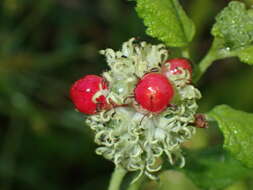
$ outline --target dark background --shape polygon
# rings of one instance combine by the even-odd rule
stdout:
[[[108,47],[119,49],[122,42],[134,36],[157,43],[158,42],[146,36],[142,20],[138,18],[134,8],[135,3],[124,0],[0,0],[0,7],[0,190],[82,190],[101,190],[106,189],[114,164],[93,153],[96,146],[93,142],[93,133],[84,123],[84,115],[75,112],[68,95],[70,86],[74,81],[86,74],[98,74],[107,69],[106,63],[103,57],[98,54],[98,50]],[[228,104],[235,108],[253,112],[253,68],[245,64],[239,63],[237,59],[228,59],[215,62],[198,84],[204,98],[200,101],[200,111],[204,112],[219,104]],[[193,60],[197,63],[209,47],[212,39],[209,33],[211,27],[214,22],[214,16],[230,1],[226,0],[189,0],[183,5],[196,24],[198,31],[191,48]],[[210,138],[207,131],[201,130],[193,140],[186,146],[190,149],[199,149],[215,143],[216,138]],[[151,186],[146,188],[152,190]],[[252,2],[248,0],[248,5]]]

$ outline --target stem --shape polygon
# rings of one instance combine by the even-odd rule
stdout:
[[[139,190],[141,185],[142,185],[146,178],[146,176],[141,176],[143,177],[139,177],[141,178],[139,179],[135,182],[131,184],[130,185],[127,190]]]
[[[227,47],[228,48],[224,47],[223,41],[221,39],[215,38],[210,49],[205,57],[201,60],[199,64],[195,75],[193,79],[193,82],[196,83],[206,71],[211,64],[216,60],[222,59],[230,57],[234,57],[239,55],[242,49],[240,48],[235,49],[231,50]]]
[[[195,84],[197,82],[206,71],[211,64],[217,59],[217,54],[216,56],[215,52],[211,51],[211,48],[210,50],[207,54],[201,61],[199,64],[198,68],[197,73],[193,80]]]
[[[127,172],[126,170],[121,167],[115,167],[115,169],[111,177],[110,183],[108,189],[109,190],[119,190],[120,188],[121,183],[123,179]]]
[[[223,48],[219,45],[221,45],[221,41],[217,40],[219,39],[214,39],[214,40],[211,47],[206,55],[200,62],[197,69],[198,69],[196,74],[193,79],[193,82],[196,83],[206,71],[208,68],[215,60],[227,57],[228,56],[228,52]]]

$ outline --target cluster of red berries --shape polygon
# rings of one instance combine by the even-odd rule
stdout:
[[[153,113],[158,113],[162,111],[167,108],[172,100],[175,93],[173,85],[170,81],[168,75],[174,75],[181,74],[183,70],[188,70],[191,75],[192,73],[192,69],[190,61],[186,59],[182,58],[177,58],[166,61],[166,63],[161,66],[161,72],[151,72],[144,75],[138,82],[134,90],[134,96],[135,100],[143,109]],[[91,115],[97,113],[102,110],[107,110],[112,108],[116,106],[113,102],[108,102],[105,94],[99,93],[98,98],[93,96],[99,92],[108,90],[108,85],[104,78],[94,75],[87,75],[75,82],[72,86],[70,92],[70,96],[77,110],[85,114]]]

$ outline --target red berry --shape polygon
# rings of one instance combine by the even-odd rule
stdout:
[[[108,105],[106,101],[106,97],[103,95],[99,96],[96,100],[96,102],[92,101],[93,96],[102,88],[103,89],[107,89],[107,86],[102,77],[101,77],[94,75],[86,75],[86,76],[80,79],[73,84],[70,90],[70,96],[77,110],[78,110],[83,113],[91,115],[91,114],[95,114],[97,111],[97,109],[103,109]]]
[[[139,82],[136,87],[134,91],[136,101],[141,105],[141,107],[151,112],[160,112],[164,110],[168,106],[170,102],[173,97],[174,91],[173,87],[169,80],[163,75],[158,73],[149,73],[144,76]]]
[[[189,60],[184,58],[173,58],[175,59],[171,59],[165,62],[169,64],[169,68],[167,64],[164,64],[162,67],[162,73],[167,75],[168,72],[174,75],[177,74],[181,74],[182,72],[179,68],[186,70],[188,70],[192,75],[192,69],[191,64]]]

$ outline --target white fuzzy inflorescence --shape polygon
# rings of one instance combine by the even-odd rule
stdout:
[[[145,42],[136,43],[134,39],[124,42],[121,51],[115,51],[111,49],[102,50],[101,54],[105,55],[107,63],[110,67],[109,71],[102,73],[109,86],[108,91],[100,92],[106,96],[108,102],[113,102],[118,105],[130,105],[128,106],[121,106],[105,111],[100,112],[87,118],[87,123],[95,133],[95,141],[100,147],[96,149],[97,154],[102,155],[106,158],[114,162],[116,166],[120,166],[130,171],[140,171],[140,175],[144,173],[151,178],[155,177],[151,174],[160,170],[162,166],[161,157],[164,153],[171,164],[179,163],[179,166],[183,167],[185,162],[183,155],[181,153],[180,145],[187,140],[191,138],[195,131],[192,125],[198,107],[196,100],[201,98],[200,92],[193,86],[189,84],[190,78],[190,73],[186,70],[182,70],[181,74],[167,76],[175,88],[176,96],[173,106],[169,106],[166,110],[158,114],[154,114],[137,111],[134,106],[136,103],[133,97],[134,88],[141,77],[154,69],[159,71],[162,64],[164,64],[168,57],[168,52],[164,45],[152,45]],[[102,94],[93,95],[97,97]]]

